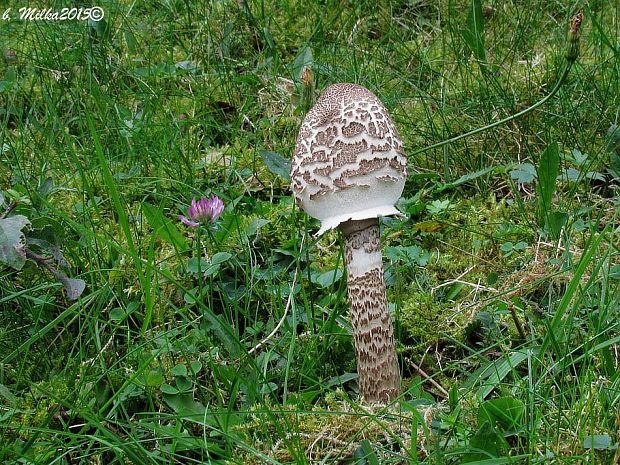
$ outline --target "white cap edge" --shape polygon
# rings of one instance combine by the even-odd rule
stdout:
[[[320,236],[326,232],[339,226],[340,224],[350,220],[361,220],[380,217],[381,216],[388,216],[395,215],[401,217],[405,216],[393,206],[387,205],[376,207],[349,213],[338,215],[324,219],[321,223],[321,227],[315,235],[316,237]]]

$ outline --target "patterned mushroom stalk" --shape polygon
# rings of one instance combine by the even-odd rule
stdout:
[[[291,185],[297,204],[309,215],[322,221],[318,236],[328,230],[339,227],[344,236],[347,273],[348,296],[358,367],[358,382],[362,398],[367,402],[386,402],[395,398],[399,391],[400,377],[395,348],[393,325],[388,310],[383,271],[378,216],[401,215],[394,205],[402,193],[406,177],[406,157],[399,134],[385,107],[373,93],[361,86],[347,83],[330,85],[318,99],[303,121],[297,141],[291,169]]]

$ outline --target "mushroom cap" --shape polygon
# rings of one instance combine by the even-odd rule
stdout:
[[[406,176],[406,158],[400,136],[384,105],[373,93],[361,86],[349,83],[341,83],[328,86],[305,117],[300,130],[291,167],[291,185],[297,204],[309,215],[321,221],[320,235],[348,220],[360,220],[389,215],[401,215],[394,205],[403,192]]]

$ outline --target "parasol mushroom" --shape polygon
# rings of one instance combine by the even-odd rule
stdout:
[[[339,226],[344,238],[348,296],[357,361],[358,381],[361,396],[367,402],[388,402],[398,396],[400,379],[395,347],[393,326],[388,309],[380,244],[379,216],[401,215],[394,205],[403,192],[406,176],[406,157],[399,134],[385,107],[372,92],[357,84],[342,83],[329,86],[317,100],[304,119],[297,141],[291,169],[291,185],[297,204],[309,215],[322,221],[318,235]]]

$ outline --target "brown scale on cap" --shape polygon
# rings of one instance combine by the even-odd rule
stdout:
[[[349,173],[368,174],[385,166],[387,162],[403,176],[406,176],[406,158],[400,136],[386,109],[380,100],[370,91],[359,85],[347,83],[330,85],[319,98],[304,120],[297,142],[292,164],[292,189],[297,199],[305,188],[310,188],[299,179],[306,178],[308,173],[313,180],[319,177],[323,185],[325,176],[334,181],[342,175],[341,168],[346,167]],[[327,190],[337,192],[343,184],[342,179]],[[310,196],[316,193],[311,191]],[[367,161],[372,157],[372,162]]]

